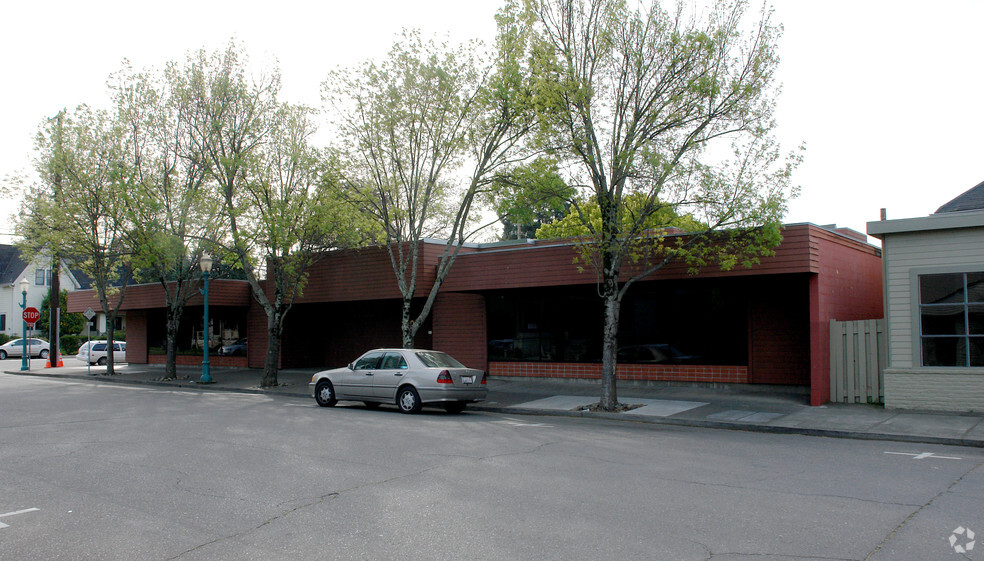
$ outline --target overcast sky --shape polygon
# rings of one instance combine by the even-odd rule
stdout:
[[[865,232],[865,222],[879,219],[879,208],[887,207],[889,219],[922,216],[984,180],[984,48],[979,35],[984,16],[984,0],[899,1],[835,0],[774,0],[775,18],[786,28],[781,43],[779,134],[787,148],[806,142],[805,162],[795,174],[802,195],[791,203],[786,223],[836,224]],[[329,70],[385,54],[402,27],[420,28],[429,33],[450,33],[455,40],[494,38],[494,14],[501,0],[386,0],[351,2],[173,0],[165,3],[99,0],[59,2],[36,0],[6,4],[0,30],[5,75],[0,97],[0,179],[31,167],[34,134],[43,120],[80,103],[104,104],[106,79],[127,57],[136,68],[159,66],[200,48],[220,49],[234,36],[243,43],[255,63],[276,59],[282,69],[285,100],[320,105],[320,85]],[[9,234],[16,201],[0,202],[0,234]]]

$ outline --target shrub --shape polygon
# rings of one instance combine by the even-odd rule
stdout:
[[[113,337],[115,342],[116,341],[125,341],[126,339],[126,334],[125,330],[117,330],[119,331],[114,331]]]
[[[4,344],[11,340],[11,336],[1,333],[0,334],[0,345]]]
[[[60,346],[59,351],[62,356],[77,354],[79,348],[81,343],[81,338],[77,335],[65,335],[60,337]]]

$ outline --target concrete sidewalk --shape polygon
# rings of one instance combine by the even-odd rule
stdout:
[[[619,381],[619,402],[636,408],[619,413],[582,411],[577,408],[597,403],[600,390],[599,381],[523,378],[491,378],[487,401],[469,406],[470,409],[512,414],[569,416],[633,422],[850,438],[886,440],[931,444],[984,447],[984,414],[954,414],[891,410],[875,405],[828,404],[820,407],[809,407],[807,394],[789,387],[729,385],[707,387],[662,383],[647,384]],[[73,358],[66,358],[64,368],[40,368],[44,361],[32,360],[32,370],[23,372],[10,361],[3,365],[7,374],[80,379],[111,383],[156,385],[205,391],[227,391],[313,398],[309,382],[316,369],[282,369],[278,375],[279,387],[259,388],[261,372],[249,369],[211,368],[214,384],[200,385],[201,367],[178,367],[178,380],[163,381],[163,365],[118,365],[114,376],[106,376],[106,366],[88,368]]]

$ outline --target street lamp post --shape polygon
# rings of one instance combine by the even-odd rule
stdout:
[[[22,316],[23,333],[22,344],[23,342],[21,371],[25,371],[29,370],[29,362],[28,364],[30,349],[27,339],[27,321]],[[22,302],[20,306],[22,310],[26,310],[26,299],[29,286],[29,282],[26,278],[22,278],[19,282],[19,286],[22,296]]]
[[[200,267],[202,272],[204,283],[204,290],[201,291],[204,297],[204,325],[204,355],[202,365],[202,374],[199,382],[205,384],[213,382],[210,374],[209,355],[209,320],[208,316],[209,308],[208,300],[209,286],[209,275],[213,262],[212,258],[207,254],[203,254],[200,260]]]

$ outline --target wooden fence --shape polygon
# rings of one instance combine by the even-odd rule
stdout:
[[[832,402],[861,403],[884,403],[883,369],[887,366],[887,343],[884,318],[875,320],[849,321],[830,321],[830,378]]]

